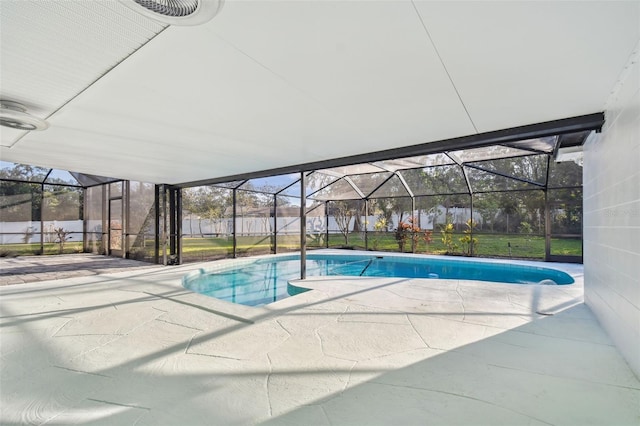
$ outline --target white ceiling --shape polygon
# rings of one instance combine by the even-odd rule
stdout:
[[[165,27],[131,11],[115,0],[30,2],[25,0],[1,0],[1,98],[23,101],[36,116],[49,117],[50,129],[40,132],[19,132],[2,127],[1,160],[156,183],[179,183],[263,170],[451,138],[602,111],[608,96],[640,38],[640,1],[590,2],[252,1],[227,1],[220,14],[207,24],[196,27]]]

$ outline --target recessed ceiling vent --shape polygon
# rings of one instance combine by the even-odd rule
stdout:
[[[21,104],[13,101],[0,100],[0,125],[16,129],[29,131],[34,130],[46,130],[50,125],[43,119],[33,116],[27,112],[26,108]]]
[[[213,18],[220,10],[225,0],[120,0],[125,4],[135,10],[153,19],[172,25],[198,25],[206,22]]]

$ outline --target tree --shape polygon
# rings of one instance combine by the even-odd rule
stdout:
[[[549,188],[564,187],[578,187],[582,186],[582,178],[583,168],[581,159],[577,159],[577,161],[551,162],[549,173]]]
[[[256,202],[258,206],[270,207],[274,207],[274,199],[276,199],[278,207],[290,205],[291,202],[288,196],[280,194],[276,195],[275,194],[280,191],[280,187],[273,185],[266,184],[255,189],[260,192],[255,192]]]
[[[61,186],[45,185],[43,195],[43,220],[78,220],[82,217],[81,213],[82,199],[82,191],[80,188],[68,186]]]
[[[245,222],[244,217],[249,216],[252,210],[259,206],[258,196],[253,190],[251,183],[243,185],[243,190],[236,190],[236,204],[238,215],[240,219],[240,234],[251,233],[251,224],[247,222],[247,227],[245,230]]]
[[[468,169],[470,174],[474,191],[507,191],[496,197],[503,213],[507,231],[518,228],[521,221],[526,221],[534,225],[538,233],[543,233],[544,193],[535,189],[541,189],[546,179],[548,157],[544,155],[528,155],[519,157],[494,159],[473,164],[482,170]],[[490,195],[484,194],[485,201],[479,203],[479,207],[487,209],[487,213],[492,214],[491,218],[495,217],[495,204]]]
[[[461,167],[457,165],[447,165],[443,166],[427,167],[421,170],[419,186],[426,188],[422,191],[428,194],[433,194],[432,199],[434,206],[431,213],[434,219],[434,224],[440,212],[438,206],[441,205],[444,209],[445,222],[450,220],[450,209],[457,206],[464,204],[460,198],[460,194],[468,191],[463,172]],[[457,226],[454,222],[453,227]]]
[[[49,169],[21,164],[15,164],[12,168],[0,169],[0,179],[9,179],[13,181],[0,181],[0,197],[1,201],[0,210],[0,215],[3,221],[35,221],[40,220],[42,208],[42,187],[40,183],[44,180]]]
[[[2,219],[6,221],[33,221],[42,219],[47,220],[79,220],[82,216],[82,188],[72,186],[62,179],[46,176],[51,169],[22,164],[14,164],[12,168],[0,169],[0,196],[2,200],[1,211]],[[46,177],[47,184],[42,184]]]
[[[215,233],[222,233],[219,224],[219,220],[223,218],[227,209],[231,206],[232,202],[231,196],[232,191],[228,189],[212,186],[202,186],[200,187],[190,188],[183,190],[183,210],[197,216],[200,236],[204,238],[204,233],[202,229],[202,220],[204,219],[213,225]],[[244,191],[238,191],[239,193]]]
[[[345,240],[345,245],[348,245],[349,229],[351,221],[357,212],[355,208],[353,202],[345,201],[335,201],[333,204],[333,215],[335,219],[337,225],[340,231],[343,235]]]
[[[46,168],[22,164],[14,164],[13,168],[0,169],[0,179],[7,179],[30,182],[43,182],[50,169]]]
[[[474,195],[473,202],[474,211],[479,212],[483,219],[480,223],[481,226],[488,223],[490,226],[490,231],[494,233],[497,216],[500,211],[500,201],[497,193],[486,193],[482,194]]]
[[[370,199],[369,204],[370,214],[377,215],[378,220],[376,222],[376,232],[387,232],[389,228],[393,226],[392,218],[394,210],[393,204],[390,199],[384,198],[378,199]]]
[[[501,211],[504,216],[506,220],[505,231],[509,234],[509,228],[517,226],[513,223],[515,222],[514,217],[518,210],[518,202],[509,191],[504,193],[500,193],[499,199],[500,201]]]

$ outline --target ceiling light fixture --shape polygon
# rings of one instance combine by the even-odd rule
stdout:
[[[48,122],[40,118],[33,116],[27,112],[26,108],[21,104],[13,101],[0,100],[0,125],[16,129],[29,131],[34,130],[46,130],[49,126]]]
[[[210,20],[219,12],[223,5],[224,0],[121,0],[122,3],[142,14],[153,19],[172,25],[197,25],[202,24]]]

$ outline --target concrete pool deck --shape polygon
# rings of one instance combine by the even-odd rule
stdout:
[[[181,277],[189,271],[209,266],[211,262],[68,278],[0,287],[1,424],[25,424],[248,425],[253,424],[300,425],[520,424],[637,425],[640,421],[640,383],[584,303],[581,265],[553,265],[573,274],[577,283],[567,286],[512,285],[453,280],[381,278],[310,278],[305,282],[313,291],[258,308],[235,305],[190,292],[181,287]]]

